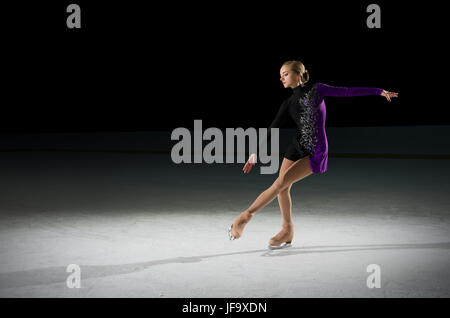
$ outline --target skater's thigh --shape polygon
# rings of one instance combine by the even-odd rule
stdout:
[[[279,176],[283,176],[284,174],[290,166],[296,162],[291,160],[290,160],[286,158],[283,158],[282,164],[279,172]]]
[[[309,160],[309,155],[296,161],[291,165],[287,168],[283,175],[280,175],[278,179],[279,185],[282,189],[289,187],[294,183],[312,174],[312,172]]]

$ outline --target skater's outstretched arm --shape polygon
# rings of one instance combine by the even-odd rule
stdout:
[[[317,89],[319,94],[323,97],[327,96],[346,97],[358,96],[377,95],[381,95],[385,97],[390,101],[390,98],[398,96],[398,93],[390,92],[384,90],[380,88],[360,87],[338,87],[325,84],[321,83],[317,83]]]
[[[357,87],[341,87],[333,86],[321,83],[317,83],[317,89],[319,94],[324,97],[326,96],[345,97],[357,96],[376,95],[380,95],[384,90],[379,88]]]

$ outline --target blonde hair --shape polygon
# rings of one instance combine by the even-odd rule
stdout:
[[[284,62],[282,66],[288,66],[292,69],[291,70],[300,75],[302,83],[302,84],[306,84],[309,80],[309,74],[304,65],[301,61],[297,60],[292,60]]]

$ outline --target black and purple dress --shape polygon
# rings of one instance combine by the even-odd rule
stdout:
[[[265,140],[266,143],[271,133],[270,128],[281,128],[289,116],[293,119],[297,127],[297,133],[288,147],[285,153],[284,157],[292,161],[296,161],[304,157],[309,156],[311,168],[314,173],[323,173],[327,171],[328,155],[328,146],[325,127],[326,115],[326,109],[324,97],[329,96],[344,97],[374,95],[380,95],[383,90],[379,88],[353,87],[336,87],[321,83],[309,84],[302,85],[293,89],[293,94],[282,103],[276,116],[269,128]]]

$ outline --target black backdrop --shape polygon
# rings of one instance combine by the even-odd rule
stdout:
[[[171,130],[179,126],[192,127],[194,119],[203,119],[203,127],[267,127],[275,115],[281,102],[290,92],[282,87],[279,80],[279,70],[283,61],[296,58],[303,61],[310,73],[311,80],[338,86],[358,86],[379,87],[399,93],[399,98],[390,103],[380,96],[327,99],[327,126],[440,125],[448,125],[450,121],[444,114],[444,101],[439,97],[445,87],[438,80],[446,71],[443,9],[438,4],[418,5],[411,3],[376,1],[342,1],[336,2],[288,1],[277,3],[215,1],[208,4],[167,2],[163,5],[140,1],[51,1],[17,2],[3,7],[3,75],[1,132],[127,131]],[[68,3],[78,3],[81,8],[81,29],[68,29],[66,25]],[[381,29],[368,29],[366,8],[371,2],[381,6]]]

